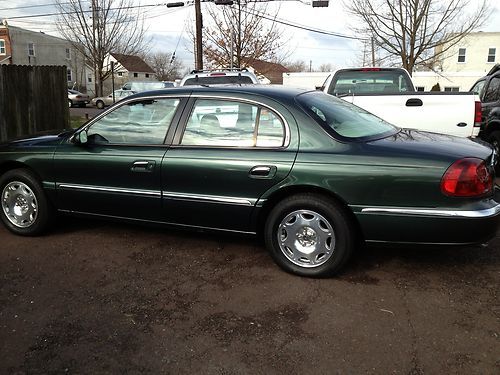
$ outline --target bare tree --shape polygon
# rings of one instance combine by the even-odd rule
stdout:
[[[171,53],[156,52],[149,55],[146,55],[145,59],[148,64],[155,72],[156,78],[161,81],[171,81],[181,77],[182,73],[185,68],[181,61],[177,60]]]
[[[398,62],[411,74],[416,66],[428,66],[436,62],[436,58],[444,55],[447,51],[458,43],[469,33],[484,23],[491,12],[488,0],[482,0],[476,9],[472,9],[468,0],[351,0],[344,2],[344,7],[357,18],[363,26],[354,30],[364,36],[365,40],[373,40],[373,44],[383,56],[379,56],[379,60],[388,64],[394,64]]]
[[[111,52],[127,55],[135,55],[145,50],[147,46],[145,35],[144,19],[139,8],[135,7],[133,0],[90,0],[90,7],[88,1],[78,0],[55,0],[60,13],[57,20],[57,26],[61,34],[72,43],[73,48],[80,52],[85,58],[88,64],[93,67],[95,80],[95,93],[99,96],[103,96],[103,82],[111,74],[110,67],[105,66],[106,59]]]
[[[252,2],[245,0],[240,0],[229,6],[207,6],[204,14],[210,18],[212,22],[207,22],[203,30],[203,46],[204,56],[209,64],[215,67],[246,67],[248,60],[257,59],[275,62],[280,62],[286,57],[283,50],[283,34],[275,22],[268,22],[260,16],[267,13],[267,4],[260,2]]]
[[[330,72],[334,70],[334,69],[331,63],[327,63],[325,64],[321,64],[318,70],[320,71],[318,72]]]
[[[290,72],[305,72],[307,68],[307,65],[305,61],[301,60],[297,60],[295,61],[291,61],[283,62],[282,65],[286,67],[289,71]]]

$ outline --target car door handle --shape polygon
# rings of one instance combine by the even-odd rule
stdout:
[[[411,98],[406,101],[406,106],[410,107],[423,106],[423,103],[421,99],[415,98]]]
[[[145,173],[153,171],[155,166],[155,161],[136,161],[132,164],[131,171],[134,172]]]
[[[271,179],[275,176],[277,169],[275,166],[255,166],[249,171],[249,175],[251,178],[260,179]]]

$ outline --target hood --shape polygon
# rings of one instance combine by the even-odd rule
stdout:
[[[49,130],[37,133],[32,135],[20,137],[3,143],[1,146],[6,147],[13,147],[38,146],[48,146],[60,144],[61,140],[74,133],[74,130],[63,130],[59,129],[57,130]]]
[[[493,148],[489,144],[482,141],[448,135],[427,132],[408,129],[403,129],[396,134],[389,137],[365,143],[366,147],[370,148],[370,152],[387,156],[394,155],[400,157],[405,154],[405,157],[414,161],[421,160],[424,164],[426,160],[434,160],[439,159],[450,164],[459,159],[467,157],[474,157],[490,161],[493,154]]]

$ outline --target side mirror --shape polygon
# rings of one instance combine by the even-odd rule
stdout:
[[[80,132],[79,132],[76,137],[77,143],[82,144],[86,144],[88,141],[88,137],[87,132],[88,131],[84,130]]]

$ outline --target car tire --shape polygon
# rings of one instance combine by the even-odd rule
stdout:
[[[41,184],[35,176],[27,169],[15,169],[7,172],[0,177],[0,215],[3,222],[8,229],[12,232],[19,235],[32,236],[39,235],[47,229],[53,218],[53,209],[44,192]]]
[[[294,274],[311,277],[323,277],[332,276],[341,270],[355,249],[355,231],[351,220],[343,207],[333,200],[316,194],[299,194],[287,198],[278,203],[271,211],[266,220],[264,231],[264,238],[266,246],[275,262],[286,271]]]
[[[96,102],[96,107],[99,109],[103,109],[105,107],[104,102],[99,100],[99,101]]]
[[[493,146],[497,153],[497,158],[499,154],[500,156],[500,130],[496,130],[492,132],[491,132],[488,137],[487,139],[489,143]],[[500,162],[497,162],[497,163],[495,167],[495,171],[497,176],[500,175]]]
[[[68,100],[69,106],[69,108],[73,107],[73,104],[71,100]]]

